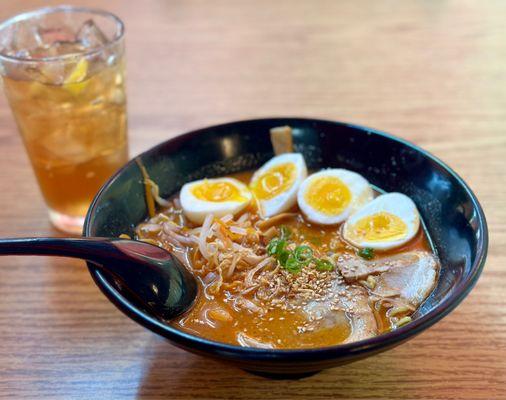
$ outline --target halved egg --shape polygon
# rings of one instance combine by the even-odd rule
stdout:
[[[252,195],[247,186],[235,179],[231,178],[219,178],[215,179],[205,179],[192,182],[186,184],[182,187],[180,195],[181,206],[186,217],[193,222],[201,225],[208,214],[212,214],[218,218],[230,214],[234,215],[238,213],[248,206],[252,199]]]
[[[299,207],[309,221],[319,224],[326,225],[338,224],[345,220],[352,213],[373,199],[373,191],[367,180],[357,173],[344,169],[327,169],[311,175],[303,182],[299,190],[297,198]]]
[[[258,203],[259,211],[263,217],[268,217],[285,211],[296,205],[297,192],[302,182],[307,177],[307,168],[303,156],[298,153],[286,153],[275,157],[270,160],[254,173],[249,186]]]
[[[353,245],[360,248],[371,248],[379,250],[386,250],[401,246],[413,238],[419,230],[420,222],[420,217],[416,206],[412,200],[404,194],[398,193],[390,193],[379,196],[352,215],[348,219],[344,224],[342,233],[344,239]]]

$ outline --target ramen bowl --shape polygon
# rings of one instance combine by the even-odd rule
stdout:
[[[433,292],[414,314],[412,322],[393,331],[365,340],[322,348],[279,350],[242,347],[213,341],[181,331],[152,315],[132,298],[113,277],[89,264],[90,273],[98,286],[111,302],[134,321],[169,340],[173,344],[190,352],[220,360],[261,375],[280,378],[305,376],[324,369],[341,365],[376,354],[394,347],[424,331],[451,312],[468,294],[478,279],[486,258],[488,238],[485,216],[477,199],[465,182],[448,166],[424,150],[399,138],[370,128],[330,121],[296,118],[271,118],[235,122],[201,129],[184,134],[155,146],[128,163],[108,181],[94,199],[85,221],[84,236],[116,237],[122,234],[134,235],[134,228],[148,217],[142,173],[137,161],[141,161],[151,177],[159,186],[161,196],[166,198],[178,192],[184,183],[198,179],[224,175],[258,168],[273,155],[269,132],[272,127],[287,125],[292,126],[295,150],[303,154],[310,170],[317,170],[323,168],[346,168],[359,173],[380,190],[401,192],[409,196],[416,203],[441,264],[440,276]]]

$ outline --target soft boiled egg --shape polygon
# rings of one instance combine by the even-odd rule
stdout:
[[[307,177],[307,168],[303,156],[298,153],[287,153],[276,156],[270,160],[254,173],[249,186],[257,201],[260,214],[264,217],[269,217],[287,210],[296,205],[297,192],[302,182]]]
[[[215,179],[205,179],[185,184],[181,189],[180,198],[182,208],[186,217],[193,222],[201,225],[208,214],[212,214],[218,218],[230,214],[235,215],[244,209],[251,202],[252,194],[244,184],[237,180],[232,178],[219,178]]]
[[[299,207],[309,221],[319,224],[326,225],[338,224],[345,220],[350,214],[358,209],[365,204],[373,199],[373,191],[367,180],[357,173],[343,169],[327,169],[311,175],[302,184],[298,193],[298,203]]]
[[[400,193],[390,193],[379,196],[352,215],[344,224],[342,233],[344,239],[353,245],[360,248],[372,248],[378,250],[386,250],[401,246],[413,238],[419,230],[420,222],[419,214],[415,204],[409,197]]]

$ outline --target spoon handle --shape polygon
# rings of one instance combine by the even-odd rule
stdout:
[[[141,275],[157,277],[162,273],[176,273],[173,271],[168,272],[160,266],[174,262],[173,257],[164,249],[141,242],[127,239],[94,237],[88,238],[66,238],[32,237],[30,238],[10,238],[0,239],[0,255],[36,255],[59,256],[81,259],[94,263],[97,267],[124,279],[135,282]]]
[[[40,237],[28,237],[26,238],[10,238],[0,239],[0,255],[37,255],[60,256],[75,258],[84,259],[94,262],[101,262],[104,256],[112,257],[110,252],[117,249],[110,243],[111,239],[95,238],[62,238]]]

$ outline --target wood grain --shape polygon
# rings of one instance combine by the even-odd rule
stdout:
[[[127,28],[129,123],[132,155],[188,129],[226,121],[261,116],[309,116],[343,120],[382,129],[417,143],[449,163],[473,188],[483,205],[489,221],[491,243],[486,268],[475,289],[458,309],[430,330],[390,352],[302,380],[282,383],[259,378],[236,369],[183,352],[132,322],[115,309],[96,288],[82,263],[62,259],[9,257],[0,259],[0,397],[33,399],[202,398],[323,399],[327,398],[492,399],[506,398],[506,113],[505,1],[428,1],[360,0],[351,2],[323,1],[161,1],[123,2],[107,1],[107,8],[121,16]],[[0,99],[0,236],[58,234],[48,224],[45,208],[4,98]],[[40,1],[2,2],[0,18],[40,6]],[[99,0],[85,0],[79,4],[105,7]]]

